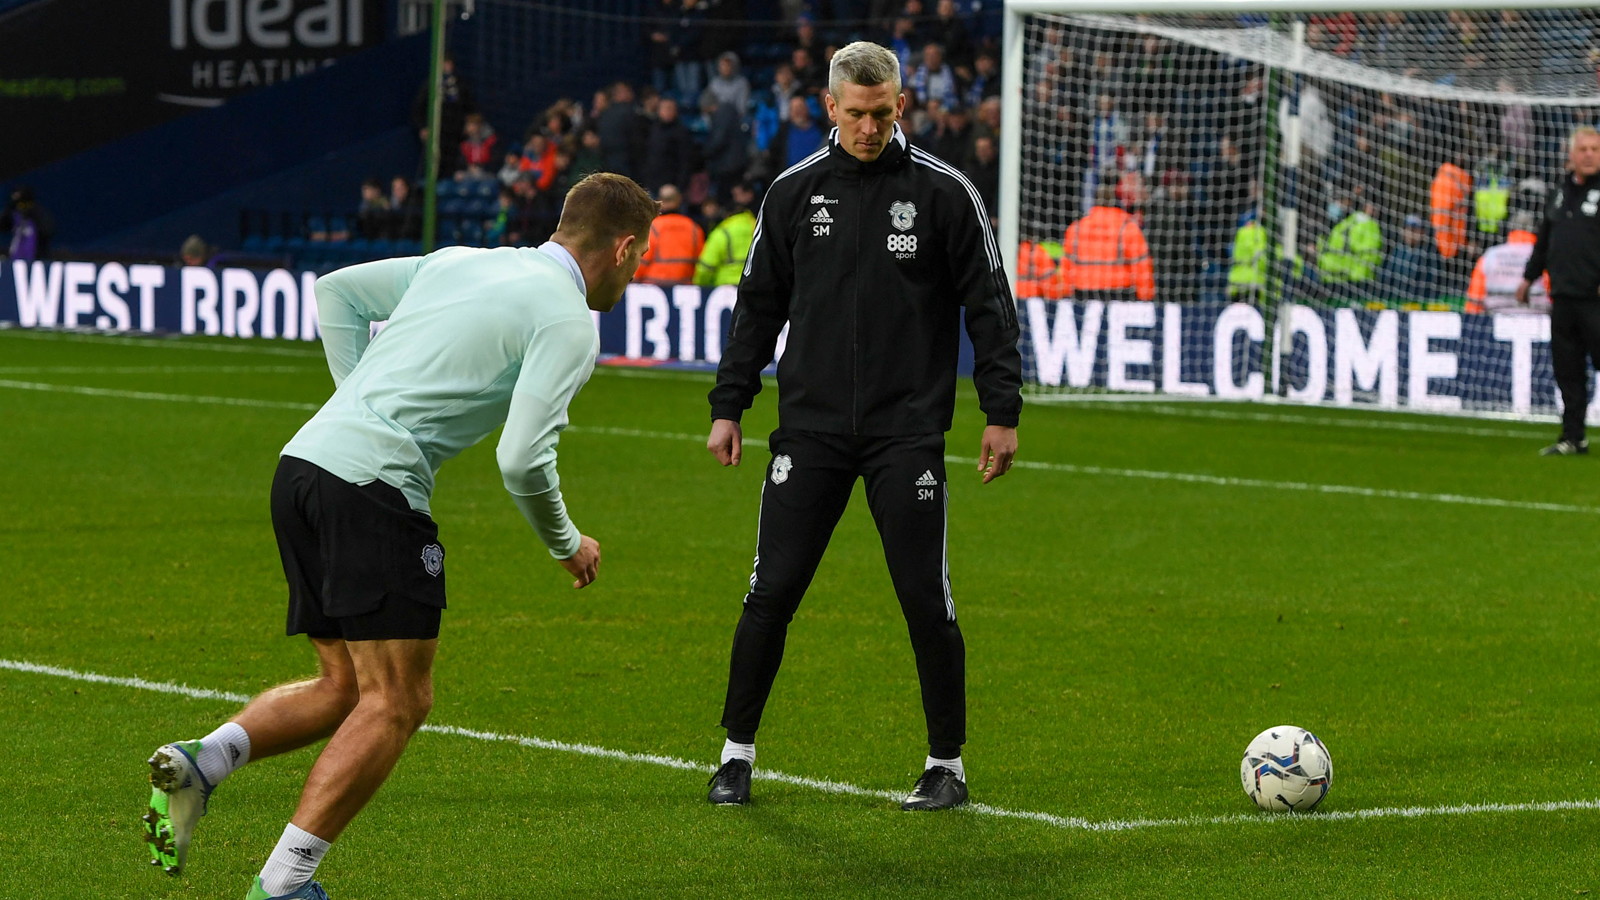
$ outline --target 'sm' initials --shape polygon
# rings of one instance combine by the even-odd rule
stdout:
[[[917,498],[919,501],[924,500],[930,500],[934,499],[934,491],[931,489],[919,489]]]

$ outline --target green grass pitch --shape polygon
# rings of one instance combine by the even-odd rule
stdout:
[[[995,807],[1104,822],[1155,819],[1147,828],[1092,831],[981,813],[903,815],[887,800],[759,780],[750,808],[709,808],[700,772],[426,733],[417,737],[391,780],[330,853],[318,876],[335,897],[807,897],[1562,897],[1600,889],[1600,809],[1333,819],[1256,815],[1237,783],[1240,751],[1260,729],[1287,722],[1311,728],[1330,745],[1336,776],[1323,812],[1600,799],[1600,658],[1596,654],[1600,485],[1594,460],[1537,458],[1551,426],[1266,407],[1085,404],[1029,405],[1020,428],[1022,460],[1554,503],[1579,509],[1513,508],[1024,468],[986,487],[968,466],[951,464],[950,563],[969,659],[969,776],[974,799]],[[278,450],[332,388],[316,345],[90,338],[0,331],[0,658],[247,694],[311,672],[310,648],[282,635],[285,596],[266,497]],[[750,445],[742,468],[723,471],[694,439],[603,432],[607,428],[702,436],[708,426],[703,375],[599,371],[575,402],[559,465],[575,521],[604,546],[600,581],[574,592],[503,492],[489,439],[442,468],[435,500],[452,588],[437,661],[435,723],[714,762],[729,643],[750,568],[765,450]],[[136,822],[146,798],[144,757],[161,742],[205,734],[236,705],[0,669],[7,802],[0,806],[0,898],[241,897],[292,811],[312,750],[254,763],[218,790],[181,879],[149,867]],[[876,790],[908,789],[926,750],[909,645],[859,488],[796,620],[761,738],[761,767]],[[975,457],[982,419],[965,384],[948,452]],[[776,421],[770,388],[747,419],[747,437],[763,437]],[[186,402],[149,395],[242,398],[265,406]],[[41,383],[110,393],[40,391]]]

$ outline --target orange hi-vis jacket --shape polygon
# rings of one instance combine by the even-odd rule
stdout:
[[[1432,183],[1430,195],[1431,222],[1435,233],[1436,243],[1442,257],[1452,260],[1465,245],[1468,216],[1468,205],[1472,192],[1472,179],[1468,173],[1451,162],[1441,164]]]
[[[1062,295],[1057,263],[1044,246],[1039,242],[1023,241],[1019,245],[1019,255],[1017,269],[1017,296],[1023,299],[1032,298],[1057,299]]]
[[[1133,289],[1139,300],[1153,300],[1155,295],[1153,266],[1147,244],[1137,221],[1125,211],[1114,207],[1096,206],[1066,230],[1059,276],[1064,296],[1070,296],[1077,291],[1112,291]]]
[[[635,279],[637,281],[663,284],[692,283],[696,266],[704,246],[705,238],[703,230],[688,216],[676,212],[661,214],[652,222],[648,246]]]

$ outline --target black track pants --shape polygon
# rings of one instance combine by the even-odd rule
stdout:
[[[942,759],[958,756],[965,739],[965,650],[950,593],[946,555],[947,494],[943,434],[881,438],[799,432],[780,428],[770,439],[772,458],[763,488],[755,569],[734,639],[727,696],[722,721],[732,740],[752,741],[783,656],[787,629],[811,580],[858,477],[865,478],[868,503],[882,539],[889,570],[909,631],[918,670],[931,754]]]
[[[1574,299],[1557,297],[1553,300],[1551,314],[1551,350],[1553,374],[1561,395],[1564,407],[1562,437],[1575,442],[1585,437],[1585,415],[1589,399],[1588,361],[1592,360],[1600,368],[1600,299]]]

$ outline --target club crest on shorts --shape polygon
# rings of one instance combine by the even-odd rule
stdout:
[[[435,542],[424,547],[421,557],[425,570],[430,576],[438,576],[442,571],[444,552],[441,546]]]
[[[909,230],[914,226],[914,222],[917,212],[915,205],[909,201],[894,201],[889,208],[892,224],[898,230],[903,232]]]
[[[790,471],[793,466],[792,460],[788,455],[781,454],[774,456],[771,466],[770,480],[777,486],[787,481]]]

